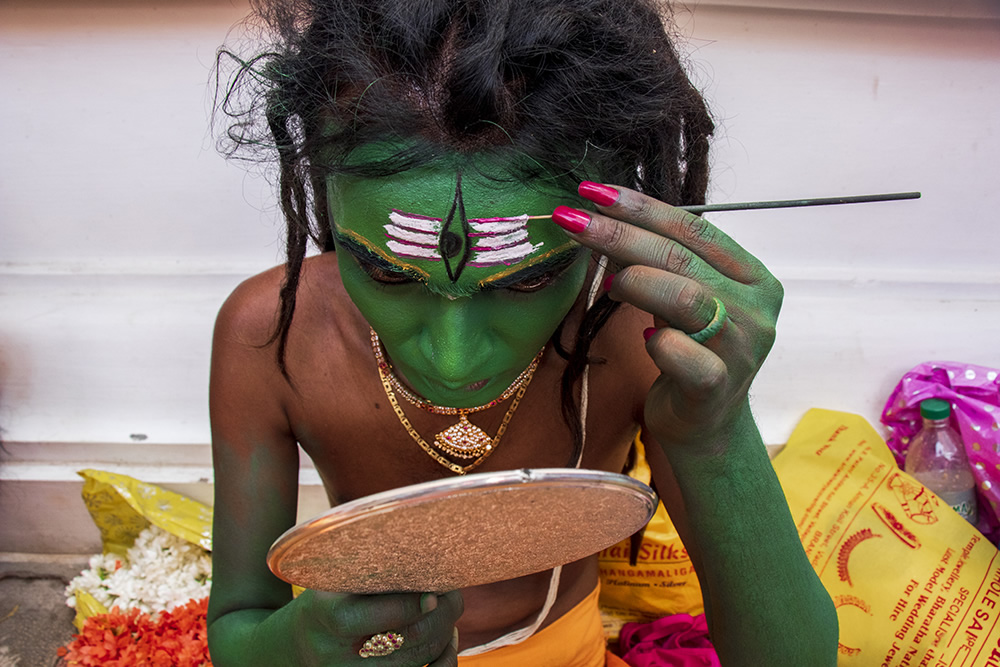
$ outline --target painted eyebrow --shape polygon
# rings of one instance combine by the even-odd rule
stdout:
[[[568,243],[538,258],[536,262],[524,268],[508,274],[486,279],[479,282],[480,288],[484,290],[495,290],[502,289],[537,278],[549,273],[561,272],[568,268],[578,257],[585,250],[583,246],[572,243]]]
[[[334,229],[334,235],[336,242],[357,259],[370,263],[382,271],[401,273],[415,280],[425,282],[429,275],[424,271],[407,263],[396,260],[383,253],[376,247],[371,247],[365,238],[354,234],[348,230]]]

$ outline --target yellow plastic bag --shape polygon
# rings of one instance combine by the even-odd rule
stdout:
[[[101,534],[104,551],[124,555],[134,542],[139,533],[151,523],[172,534],[211,551],[212,508],[184,496],[135,479],[126,475],[90,469],[77,471],[84,480],[82,495],[85,504]]]
[[[692,563],[664,506],[661,502],[647,526],[634,565],[630,564],[631,544],[627,539],[599,553],[600,579],[601,583],[600,606],[606,636],[613,640],[618,637],[622,626],[628,622],[648,622],[667,616],[680,613],[696,615],[704,612],[700,586]],[[645,457],[643,443],[636,437],[636,461],[628,475],[647,484],[651,481],[651,473]]]
[[[83,590],[77,589],[72,592],[75,599],[75,604],[76,614],[72,623],[81,633],[86,619],[96,615],[108,613],[108,609],[91,595]]]
[[[1000,559],[996,548],[927,489],[897,468],[892,454],[875,430],[858,415],[815,409],[808,412],[774,463],[806,552],[837,608],[840,626],[840,665],[883,665],[1000,667]]]

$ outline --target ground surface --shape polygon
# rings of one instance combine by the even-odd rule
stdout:
[[[65,603],[64,589],[67,583],[87,566],[87,556],[28,555],[0,553],[0,667],[52,667],[58,664],[56,650],[70,641],[75,629],[72,624],[74,613]]]

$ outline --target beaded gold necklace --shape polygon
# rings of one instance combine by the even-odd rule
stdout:
[[[381,381],[387,397],[401,424],[414,441],[433,459],[456,474],[464,474],[477,467],[491,454],[495,451],[535,372],[542,356],[544,349],[539,352],[528,366],[499,397],[486,404],[469,408],[458,408],[438,406],[414,394],[396,378],[386,357],[377,333],[371,329],[371,342]],[[411,425],[395,396],[396,392],[418,408],[434,414],[459,416],[458,422],[435,435],[434,446],[427,443]],[[484,431],[469,421],[468,415],[494,407],[514,395],[514,398],[496,433],[492,438]],[[457,459],[473,460],[471,464],[461,465],[448,460],[438,449]]]

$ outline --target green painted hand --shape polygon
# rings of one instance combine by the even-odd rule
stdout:
[[[378,635],[390,635],[382,639],[390,646],[398,644],[398,648],[381,657],[375,649],[372,654],[377,664],[404,667],[453,667],[457,665],[457,646],[455,626],[464,609],[461,593],[457,591],[443,594],[425,593],[390,594],[368,596],[325,593],[306,591],[290,604],[289,648],[299,659],[293,664],[310,665],[369,665],[373,662],[362,655],[366,640]]]
[[[646,350],[662,373],[650,389],[645,408],[646,425],[661,444],[706,444],[720,441],[715,435],[732,427],[743,409],[750,384],[773,344],[775,325],[782,299],[782,286],[755,257],[706,220],[629,189],[585,182],[580,188],[580,194],[598,204],[597,214],[559,207],[552,217],[577,241],[604,254],[623,267],[605,286],[613,299],[629,303],[653,315],[653,329],[647,330]]]

